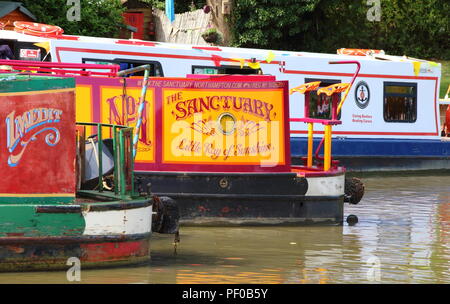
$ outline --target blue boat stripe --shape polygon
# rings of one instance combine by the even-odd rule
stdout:
[[[333,139],[332,148],[333,157],[338,158],[339,156],[378,157],[441,157],[446,158],[450,156],[450,142],[437,140],[398,139],[361,139],[349,138],[340,139]],[[297,157],[306,156],[307,152],[307,138],[299,137],[291,137],[291,152],[293,157]],[[320,141],[320,137],[314,140],[314,153]],[[320,154],[323,155],[323,148]]]

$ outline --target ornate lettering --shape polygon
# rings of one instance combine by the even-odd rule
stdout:
[[[44,133],[48,133],[45,137],[45,143],[50,146],[54,146],[60,141],[60,131],[55,127],[51,127],[37,128],[39,127],[60,122],[63,111],[58,109],[48,108],[34,108],[20,115],[16,116],[14,111],[8,114],[5,121],[6,123],[7,143],[6,144],[10,155],[8,159],[8,165],[12,167],[17,166],[25,151],[29,143],[37,140],[37,135]]]
[[[203,113],[209,111],[226,111],[233,110],[239,112],[244,112],[257,117],[262,118],[267,121],[271,121],[275,117],[276,113],[272,113],[274,106],[267,102],[261,100],[244,97],[226,96],[207,96],[205,97],[200,97],[184,100],[178,100],[175,104],[172,113],[175,117],[176,120],[183,120],[188,118],[197,113]]]
[[[135,99],[133,96],[123,95],[119,96],[115,96],[106,100],[106,102],[109,106],[110,113],[109,114],[109,123],[112,124],[125,125],[127,126],[136,124],[138,120],[138,109],[141,101]],[[147,146],[151,146],[151,141],[148,134],[148,123],[147,116],[148,108],[147,110],[148,101],[144,101],[144,107],[142,115],[142,125],[140,130],[140,134],[139,141]]]

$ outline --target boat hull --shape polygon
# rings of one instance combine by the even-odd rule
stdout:
[[[355,139],[342,138],[333,140],[333,159],[340,160],[340,165],[345,166],[347,172],[372,172],[436,170],[450,169],[450,141],[446,140],[430,140],[396,139]],[[292,162],[295,164],[303,164],[302,156],[305,155],[306,138],[295,137],[291,137],[291,142]],[[318,146],[319,141],[315,141],[315,146]]]
[[[84,203],[78,204],[28,205],[5,205],[1,207],[4,214],[2,222],[2,234],[0,238],[0,272],[8,272],[54,270],[70,269],[69,258],[75,258],[79,260],[81,268],[94,268],[129,265],[133,265],[150,260],[150,243],[152,220],[152,208],[153,200],[149,199],[138,200]],[[17,217],[22,217],[22,221],[18,222]]]
[[[0,267],[0,271],[7,272],[61,270],[68,270],[72,265],[70,258],[78,258],[82,269],[129,265],[133,265],[145,262],[150,259],[150,233],[125,236],[120,235],[52,237],[0,237],[0,254],[1,260]]]
[[[137,173],[137,187],[145,188],[145,185],[151,185],[150,191],[159,196],[167,196],[177,201],[180,214],[180,224],[186,226],[244,226],[267,225],[341,225],[343,221],[345,172],[337,171],[333,173],[306,177],[298,176],[294,173],[273,173],[269,174],[241,173],[215,173],[157,172]]]

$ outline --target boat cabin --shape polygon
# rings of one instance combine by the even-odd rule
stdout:
[[[352,170],[373,170],[379,168],[389,170],[391,163],[394,168],[412,169],[417,163],[426,162],[416,168],[426,168],[431,158],[445,158],[449,153],[438,152],[448,147],[442,147],[441,131],[443,123],[438,96],[441,72],[441,64],[413,58],[387,55],[382,51],[366,50],[353,51],[341,50],[336,54],[328,54],[207,46],[185,45],[147,41],[74,36],[44,37],[25,35],[11,31],[1,31],[0,44],[12,45],[13,53],[18,54],[25,48],[39,48],[41,60],[63,63],[118,65],[122,70],[146,64],[150,66],[150,77],[184,77],[190,74],[220,75],[225,74],[258,74],[275,76],[277,80],[288,81],[290,90],[304,83],[320,81],[318,89],[338,83],[348,83],[353,75],[353,68],[345,65],[330,65],[329,61],[356,60],[362,63],[358,81],[353,85],[345,103],[345,111],[339,114],[343,124],[336,126],[333,137],[341,139],[336,143],[334,153]],[[306,153],[305,147],[308,131],[305,125],[297,120],[305,116],[304,96],[299,94],[291,97],[289,109],[290,137],[290,148],[295,163]],[[316,119],[331,118],[331,98],[314,92],[310,92],[309,115]],[[321,125],[314,132],[321,134],[325,131]],[[413,156],[421,159],[416,163],[408,161]],[[450,162],[446,160],[438,166],[450,166]],[[127,77],[143,77],[142,72]],[[384,159],[382,167],[375,161]]]

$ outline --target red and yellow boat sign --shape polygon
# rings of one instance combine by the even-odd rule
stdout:
[[[104,86],[101,89],[101,121],[105,123],[135,127],[138,120],[138,110],[140,103],[141,87],[129,87],[124,91],[122,87]],[[148,88],[145,101],[144,102],[143,119],[138,142],[136,158],[136,162],[154,162],[154,146],[155,118],[155,106],[154,91],[152,88]]]
[[[161,78],[151,78],[148,82],[135,165],[137,171],[150,171],[241,172],[286,172],[290,170],[288,109],[288,83],[284,81],[277,81],[271,76],[228,76],[217,79]],[[77,121],[86,122],[96,122],[132,126],[136,126],[143,79],[121,78],[77,77]],[[87,132],[97,133],[96,127]]]
[[[13,203],[25,203],[43,201],[47,203],[70,202],[75,199],[75,161],[76,157],[75,142],[75,83],[73,79],[66,78],[27,76],[14,75],[4,79],[1,86],[0,101],[0,118],[2,122],[0,136],[0,171],[4,177],[0,186],[0,202]]]
[[[164,89],[162,94],[163,104],[163,133],[164,143],[163,162],[168,163],[230,164],[261,165],[279,165],[285,163],[284,128],[283,121],[284,117],[283,88],[262,90],[248,89],[233,90],[215,89]]]

